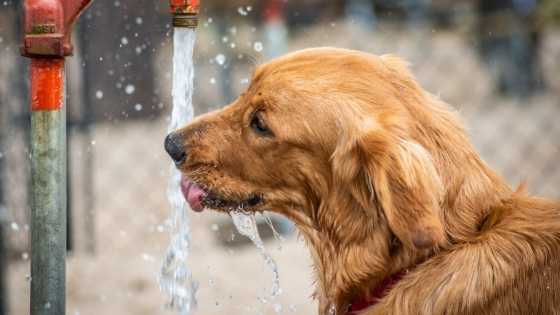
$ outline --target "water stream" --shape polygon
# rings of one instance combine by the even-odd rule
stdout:
[[[161,291],[169,297],[167,306],[175,310],[181,315],[189,315],[196,304],[195,296],[198,284],[193,280],[192,275],[187,263],[190,246],[190,223],[187,215],[188,211],[188,206],[180,189],[181,174],[172,162],[170,168],[170,177],[167,190],[167,195],[171,210],[170,224],[169,228],[171,235],[170,243],[162,265],[159,281]],[[173,108],[168,133],[183,126],[193,119],[194,113],[192,102],[194,70],[193,59],[193,51],[195,40],[195,30],[188,28],[174,28],[173,78],[172,94],[173,100]]]
[[[272,289],[270,295],[273,299],[281,294],[279,275],[277,265],[270,254],[265,250],[264,244],[259,234],[254,214],[249,214],[239,210],[229,212],[235,226],[240,234],[249,238],[258,249],[266,264],[271,271],[273,275]],[[269,224],[273,230],[273,233],[276,233],[271,223]]]
[[[189,315],[196,304],[195,296],[198,285],[194,280],[187,263],[190,246],[190,223],[187,215],[189,208],[180,189],[181,174],[172,162],[170,168],[170,177],[167,190],[168,201],[171,207],[171,215],[169,227],[171,235],[170,244],[162,265],[159,281],[161,291],[168,296],[167,306],[175,310],[181,315]],[[173,82],[172,92],[173,100],[173,108],[168,133],[185,125],[193,119],[194,113],[192,101],[194,70],[193,59],[193,49],[195,41],[195,30],[187,28],[174,28]],[[273,274],[273,284],[269,297],[274,298],[281,294],[277,264],[266,250],[259,235],[254,215],[250,215],[238,210],[233,210],[230,214],[239,233],[249,238],[259,250],[266,264]],[[260,301],[267,302],[266,297],[262,297]],[[278,232],[274,231],[276,237]]]

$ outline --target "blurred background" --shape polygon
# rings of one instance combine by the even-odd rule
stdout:
[[[549,197],[560,198],[560,123],[560,62],[560,1],[550,0],[496,0],[492,1],[412,0],[286,0],[234,1],[202,0],[202,12],[195,51],[195,105],[197,114],[219,108],[232,101],[246,86],[256,65],[283,54],[307,47],[333,46],[357,49],[377,54],[394,53],[410,61],[413,71],[423,86],[455,107],[461,114],[482,157],[514,185],[526,179],[532,192]],[[162,307],[166,299],[159,293],[157,278],[168,240],[167,219],[169,212],[165,193],[169,161],[162,148],[171,104],[171,31],[167,0],[97,0],[83,15],[75,33],[76,55],[68,60],[69,172],[68,314],[173,314]],[[313,314],[317,307],[312,298],[312,269],[304,244],[290,227],[278,220],[284,240],[272,238],[270,229],[262,229],[267,246],[279,265],[283,295],[274,301],[261,298],[270,289],[272,278],[256,248],[233,232],[229,218],[208,212],[201,214],[192,213],[193,239],[191,266],[200,285],[198,314]],[[29,121],[27,60],[19,55],[21,0],[0,0],[0,314],[29,314]]]

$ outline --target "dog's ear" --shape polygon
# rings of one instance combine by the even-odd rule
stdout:
[[[389,227],[398,238],[408,247],[419,249],[428,249],[444,243],[445,237],[444,229],[440,218],[441,212],[440,205],[443,193],[443,187],[432,158],[428,151],[418,143],[404,140],[381,128],[377,127],[360,132],[345,135],[339,144],[332,158],[335,180],[344,184],[363,208],[371,210],[382,209],[387,220]]]

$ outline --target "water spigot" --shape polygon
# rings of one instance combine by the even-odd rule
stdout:
[[[22,55],[30,57],[64,57],[72,54],[73,50],[71,39],[72,26],[79,15],[90,4],[92,0],[25,0],[24,18],[25,28],[24,42],[22,48]]]
[[[179,27],[196,28],[198,25],[198,18],[200,6],[200,0],[170,0],[170,10],[173,15],[173,27]]]

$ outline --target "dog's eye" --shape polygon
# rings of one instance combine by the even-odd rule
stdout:
[[[258,134],[262,136],[272,137],[274,135],[273,134],[267,126],[264,120],[260,114],[259,113],[255,113],[252,117],[250,124],[250,127]]]

